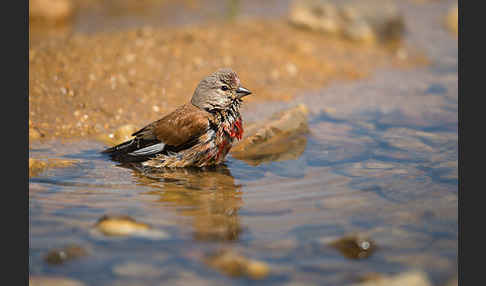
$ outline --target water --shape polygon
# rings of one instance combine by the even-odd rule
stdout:
[[[446,2],[425,6],[404,5],[410,31],[406,41],[426,50],[432,61],[432,66],[405,71],[381,70],[365,81],[337,83],[312,94],[304,92],[292,102],[248,107],[244,116],[250,121],[296,103],[305,103],[310,109],[309,125],[311,132],[301,138],[292,159],[281,161],[268,161],[258,164],[237,160],[229,156],[225,165],[209,171],[180,170],[168,173],[144,175],[134,170],[118,166],[99,153],[105,146],[99,142],[88,140],[66,142],[56,141],[34,144],[28,157],[76,160],[76,164],[67,168],[50,169],[29,180],[29,275],[58,275],[70,277],[91,285],[123,285],[198,284],[209,285],[288,284],[295,282],[312,285],[349,285],[370,273],[395,274],[414,269],[423,270],[434,285],[440,285],[457,275],[458,225],[457,40],[440,27],[440,18],[449,6]],[[223,249],[229,249],[246,257],[268,263],[271,273],[261,280],[226,275],[208,265],[204,257]],[[116,238],[93,233],[93,225],[105,214],[123,214],[150,225],[167,236],[161,238],[132,236]],[[370,256],[360,259],[349,258],[328,243],[351,234],[367,236],[377,248]],[[47,264],[45,257],[49,251],[71,244],[82,246],[89,254],[58,265]]]
[[[298,279],[304,274],[309,281],[349,283],[369,272],[394,273],[417,267],[428,272],[431,278],[439,282],[455,273],[457,254],[457,132],[421,132],[434,139],[418,137],[417,145],[406,149],[395,147],[386,138],[393,128],[367,132],[361,128],[351,129],[330,141],[323,140],[316,136],[321,125],[350,125],[317,118],[310,125],[312,133],[306,136],[305,150],[298,159],[253,166],[229,157],[225,166],[208,172],[183,171],[145,176],[133,170],[120,167],[98,154],[103,144],[88,141],[52,146],[47,150],[31,151],[31,157],[52,157],[78,160],[77,166],[51,170],[30,180],[30,274],[59,274],[78,278],[89,285],[123,278],[113,274],[113,267],[124,262],[144,263],[164,269],[163,273],[145,281],[149,285],[163,279],[182,279],[190,273],[194,279],[225,283],[230,279],[207,267],[202,260],[205,254],[223,247],[235,249],[249,257],[267,262],[272,266],[272,274],[265,281],[278,283]],[[141,238],[112,239],[93,235],[90,229],[103,214],[125,214],[170,234],[168,239],[156,240]],[[365,234],[375,241],[379,249],[367,259],[352,261],[322,242],[335,239],[353,233]],[[58,266],[48,265],[44,260],[47,251],[70,243],[80,245],[89,250],[90,255]],[[237,284],[248,284],[246,279],[230,280]],[[410,133],[404,133],[402,139],[406,140]]]

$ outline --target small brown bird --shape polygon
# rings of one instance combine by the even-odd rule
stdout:
[[[239,110],[243,97],[252,93],[241,85],[238,75],[230,69],[226,68],[217,71],[204,78],[197,86],[190,102],[181,106],[171,113],[132,134],[135,138],[105,150],[101,153],[108,154],[113,160],[124,163],[140,162],[143,166],[159,168],[168,167],[187,167],[191,166],[200,167],[216,165],[221,163],[231,148],[235,139],[241,139],[243,132],[242,119]]]

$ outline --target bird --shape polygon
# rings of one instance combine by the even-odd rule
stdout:
[[[241,85],[239,76],[230,68],[221,68],[202,79],[196,87],[189,103],[183,104],[170,113],[138,130],[132,134],[134,138],[112,147],[105,149],[100,153],[107,154],[113,160],[121,163],[140,164],[144,167],[160,168],[208,167],[217,165],[222,163],[235,142],[242,139],[243,133],[243,121],[240,111],[243,98],[253,93]]]

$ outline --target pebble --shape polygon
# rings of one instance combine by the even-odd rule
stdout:
[[[296,65],[292,63],[288,63],[286,66],[286,69],[289,75],[291,76],[295,76],[297,74],[298,70]]]
[[[134,219],[128,216],[117,216],[105,215],[97,221],[95,226],[99,231],[108,236],[124,236],[131,235],[137,232],[149,230],[150,226],[146,224],[135,221]]]
[[[356,41],[358,41],[364,43],[372,43],[376,42],[376,34],[368,24],[364,22],[357,22],[349,25],[344,28],[343,31],[344,36],[351,40]]]
[[[346,257],[352,259],[360,259],[367,258],[373,254],[376,249],[375,243],[371,240],[367,238],[354,235],[345,236],[329,243],[326,243],[330,246],[340,251],[341,254]],[[326,242],[325,238],[322,242]]]
[[[62,264],[68,261],[82,257],[87,255],[87,251],[82,247],[77,245],[70,245],[60,249],[56,249],[49,251],[45,258],[46,262],[50,264],[59,265],[57,264]]]
[[[246,276],[252,279],[263,279],[269,275],[270,271],[270,267],[264,262],[247,258],[230,250],[223,250],[207,257],[206,262],[208,265],[224,273],[229,276],[235,277]]]
[[[370,277],[366,278],[364,282],[354,285],[357,286],[428,286],[432,285],[425,273],[418,271],[410,271],[393,276],[377,275],[370,275]]]
[[[134,236],[155,240],[161,240],[169,238],[169,234],[164,231],[154,229],[149,225],[145,223],[139,222],[128,216],[124,215],[105,215],[99,219],[95,225],[93,231],[96,236],[99,232],[105,236],[117,237]]]
[[[29,279],[29,286],[84,286],[85,284],[77,280],[72,279],[70,278],[59,276],[30,276]]]

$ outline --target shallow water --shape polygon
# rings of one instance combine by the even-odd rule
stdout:
[[[387,273],[401,272],[414,267],[427,271],[436,282],[455,274],[457,251],[457,132],[388,128],[371,131],[345,123],[337,123],[317,117],[311,123],[312,133],[306,136],[304,152],[295,160],[263,163],[257,167],[228,157],[226,165],[211,171],[175,171],[170,173],[145,175],[116,165],[99,154],[103,144],[87,141],[51,145],[48,150],[31,149],[30,157],[52,157],[78,160],[74,167],[50,170],[30,180],[30,264],[30,274],[60,274],[76,278],[90,285],[127,280],[112,272],[114,266],[129,262],[159,266],[162,273],[150,277],[134,276],[133,281],[143,280],[151,285],[162,279],[196,279],[223,283],[229,279],[206,266],[203,261],[204,255],[223,247],[234,249],[248,257],[269,263],[272,270],[265,282],[280,282],[305,279],[310,282],[349,283],[370,272]],[[92,227],[103,214],[126,214],[169,235],[163,239],[141,238],[112,238],[93,234]],[[325,243],[354,232],[373,239],[378,248],[370,257],[360,260],[349,259]],[[44,259],[48,250],[74,243],[88,250],[89,255],[60,265],[49,265]],[[336,129],[331,140],[320,138],[321,125]],[[413,144],[394,146],[401,140],[411,140]],[[234,279],[235,283],[247,284],[246,279]]]
[[[179,170],[160,174],[142,174],[134,170],[118,166],[99,153],[105,146],[97,141],[56,141],[33,144],[28,157],[76,160],[76,164],[67,168],[50,169],[29,180],[29,275],[58,275],[70,277],[91,285],[121,285],[200,284],[207,285],[288,284],[295,282],[312,285],[345,285],[356,282],[369,273],[394,274],[413,269],[424,270],[434,285],[440,285],[457,275],[458,223],[457,40],[441,27],[440,19],[450,2],[431,5],[404,7],[409,27],[408,42],[425,50],[432,60],[432,66],[405,71],[383,70],[363,81],[336,83],[318,92],[304,93],[292,102],[247,107],[244,116],[249,121],[297,103],[305,103],[310,109],[309,125],[311,132],[301,138],[293,153],[284,161],[245,162],[228,157],[225,165],[210,171]],[[266,262],[270,268],[269,276],[256,281],[246,277],[229,277],[205,263],[205,256],[221,249],[230,249],[246,257]],[[163,236],[108,237],[93,231],[93,225],[105,214],[123,214],[150,225]],[[351,234],[368,237],[377,248],[370,255],[360,259],[351,258],[328,243]],[[88,254],[58,265],[50,264],[44,259],[49,251],[74,243],[85,249]]]

